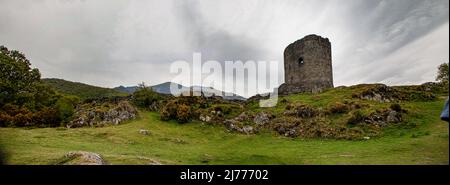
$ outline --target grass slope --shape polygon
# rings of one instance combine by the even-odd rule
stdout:
[[[106,97],[121,96],[125,96],[129,94],[121,92],[120,92],[116,90],[107,88],[98,87],[81,83],[77,82],[73,82],[60,79],[56,79],[52,78],[50,79],[42,79],[43,82],[51,86],[61,93],[80,97],[83,100],[88,99],[92,99]]]
[[[449,152],[448,123],[438,120],[444,99],[432,102],[412,102],[405,105],[418,110],[406,119],[410,122],[418,126],[413,128],[388,128],[383,136],[363,141],[305,139],[293,139],[266,132],[255,135],[244,135],[228,132],[221,126],[204,124],[196,122],[181,125],[174,122],[160,122],[158,113],[148,112],[141,112],[139,119],[121,125],[98,128],[78,128],[74,129],[56,128],[39,128],[35,129],[13,128],[0,128],[0,146],[6,151],[8,164],[55,164],[59,162],[64,154],[70,151],[79,150],[101,153],[110,164],[149,164],[153,159],[165,164],[445,164],[449,165]],[[148,129],[151,133],[148,137],[138,133],[138,129]]]

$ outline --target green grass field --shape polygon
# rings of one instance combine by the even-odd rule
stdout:
[[[270,132],[265,132],[254,135],[245,135],[228,132],[223,126],[203,124],[198,122],[184,124],[160,121],[158,113],[148,112],[141,112],[139,119],[121,125],[98,128],[37,128],[33,129],[17,128],[0,128],[0,143],[7,156],[6,164],[57,164],[67,152],[80,150],[99,153],[111,164],[147,164],[155,160],[165,164],[445,164],[449,165],[449,150],[448,123],[439,120],[439,116],[443,103],[443,99],[433,102],[414,102],[410,105],[418,109],[416,114],[408,116],[406,121],[418,125],[413,128],[394,127],[386,129],[382,136],[368,140],[353,141],[345,140],[293,139],[280,136]],[[152,133],[146,136],[138,133],[139,129],[147,129]]]

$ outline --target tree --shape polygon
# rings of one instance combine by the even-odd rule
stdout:
[[[39,69],[31,68],[31,64],[24,54],[14,50],[8,50],[5,46],[0,46],[0,126],[59,126],[61,120],[68,118],[73,112],[73,104],[70,98],[65,99],[61,99],[62,96],[57,94],[51,87],[41,82]]]
[[[24,54],[14,50],[10,51],[5,46],[0,46],[0,104],[12,103],[20,105],[33,99],[33,94],[36,84],[40,83],[40,74],[39,70],[35,68],[33,69],[29,66],[31,65],[29,61]]]
[[[149,106],[153,104],[156,100],[157,101],[161,99],[161,96],[157,93],[153,91],[151,87],[146,87],[144,83],[140,83],[142,84],[139,84],[137,90],[133,93],[132,98],[134,104],[139,107],[145,108],[149,108]]]
[[[449,84],[449,65],[448,63],[445,63],[441,64],[438,68],[438,73],[436,79],[438,81],[445,86],[448,86]]]

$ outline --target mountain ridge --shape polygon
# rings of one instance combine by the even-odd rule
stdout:
[[[89,99],[93,99],[98,98],[120,96],[125,96],[129,95],[133,93],[137,90],[138,86],[120,86],[113,88],[100,87],[92,85],[79,82],[75,82],[63,79],[53,78],[43,78],[42,81],[47,84],[55,88],[58,92],[66,94],[71,95],[77,96],[84,100]],[[220,96],[227,100],[239,100],[243,101],[247,99],[237,94],[225,92],[209,87],[196,86],[188,87],[176,83],[170,82],[165,82],[160,84],[149,86],[156,92],[162,94],[172,94],[169,87],[173,84],[178,87],[179,91],[178,91],[173,94],[178,94],[185,93],[191,90],[191,89],[195,92],[202,92],[206,95],[213,95]],[[227,94],[231,94],[231,96],[223,96]]]
[[[189,87],[179,84],[172,82],[165,82],[160,84],[149,86],[153,90],[158,93],[165,94],[172,94],[170,90],[170,86],[173,84],[177,86],[178,86],[179,91],[173,93],[175,94],[179,94],[184,93],[188,91],[193,90],[193,92],[202,92],[206,95],[211,95],[215,94],[216,96],[220,96],[227,100],[241,100],[243,101],[247,99],[235,93],[224,92],[213,88],[214,87],[193,86]],[[114,89],[121,92],[128,93],[132,93],[139,87],[137,86],[120,86],[113,88]],[[228,94],[233,94],[230,96],[224,96]]]

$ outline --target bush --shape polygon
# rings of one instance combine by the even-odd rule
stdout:
[[[176,101],[174,100],[169,100],[160,110],[160,116],[161,120],[166,121],[173,119],[176,119],[177,112],[178,106]]]
[[[329,105],[328,111],[333,114],[340,113],[344,113],[348,111],[349,109],[348,105],[338,102],[336,102],[336,103],[330,106]]]
[[[357,110],[352,112],[351,111],[351,115],[350,117],[347,121],[348,124],[353,125],[357,124],[361,122],[362,122],[365,117],[363,113],[361,111]]]
[[[132,97],[132,101],[135,105],[139,107],[148,109],[153,103],[162,99],[161,95],[156,92],[154,92],[151,88],[147,87],[144,86],[146,85],[141,84],[137,90],[133,93]]]
[[[182,104],[178,106],[176,118],[179,123],[185,123],[189,121],[190,121],[191,117],[191,108],[189,106]]]
[[[401,112],[402,110],[401,106],[399,104],[395,103],[396,104],[391,104],[390,109],[391,109],[397,112]]]
[[[33,121],[33,114],[30,112],[29,112],[25,114],[20,113],[15,115],[14,116],[11,123],[12,123],[13,126],[23,127],[24,126],[32,126],[34,124]]]
[[[303,104],[295,104],[293,105],[289,105],[285,108],[290,111],[291,111],[291,113],[298,117],[303,118],[309,118],[317,116],[320,114],[320,111],[313,107],[309,105]]]
[[[166,109],[161,109],[160,112],[160,119],[163,121],[167,121],[171,119],[170,116],[171,116],[168,110]]]
[[[178,99],[173,99],[168,101],[160,110],[160,119],[164,121],[173,120],[171,119],[177,120],[178,123],[185,123],[190,121],[195,115],[195,110],[194,112],[192,106],[193,105],[184,103],[184,101],[179,101],[180,99],[176,98]]]
[[[60,120],[64,121],[62,122],[67,122],[71,120],[73,113],[74,115],[76,105],[78,104],[80,100],[78,97],[72,96],[64,96],[57,100],[57,101],[55,105],[56,110]]]
[[[42,127],[50,126],[51,127],[55,127],[60,126],[61,120],[56,109],[46,107],[46,108],[43,109],[35,113],[34,112],[33,119],[34,125]]]
[[[223,115],[229,115],[233,113],[237,113],[241,112],[241,107],[237,106],[239,105],[229,104],[217,104],[212,106],[211,110],[216,112],[216,113],[220,111]]]
[[[0,111],[0,127],[4,127],[9,126],[9,125],[12,121],[13,118],[8,114],[6,112]]]

